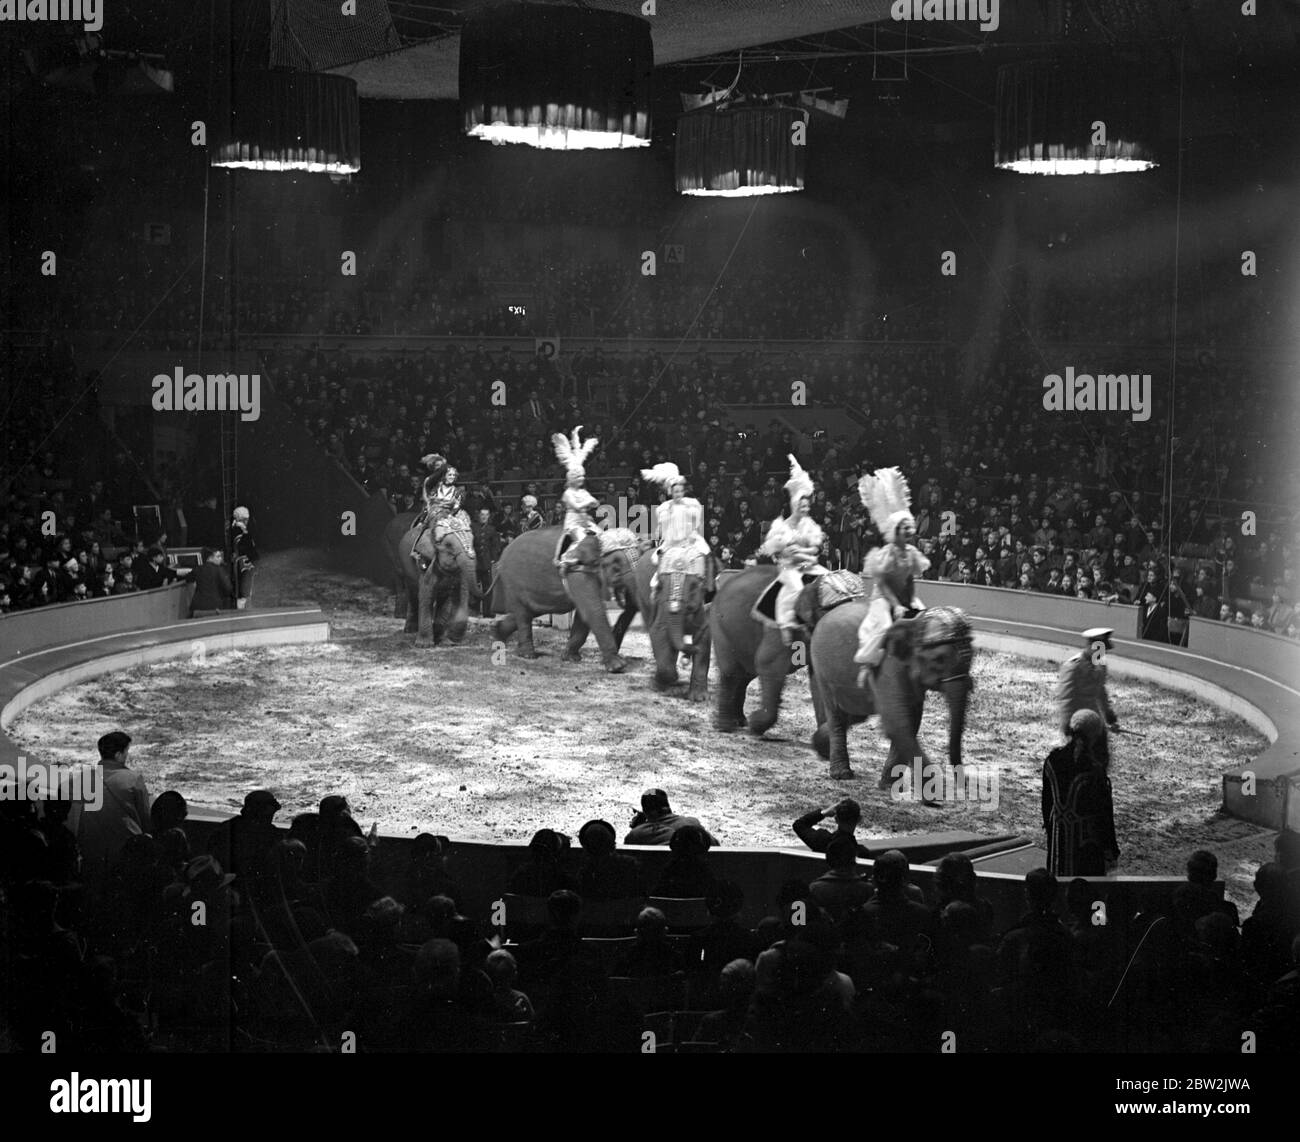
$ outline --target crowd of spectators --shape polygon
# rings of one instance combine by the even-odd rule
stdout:
[[[1025,350],[1008,350],[981,372],[959,427],[940,411],[938,379],[958,367],[949,351],[937,346],[877,346],[865,352],[744,353],[719,361],[702,348],[679,362],[652,353],[629,356],[581,351],[559,365],[545,357],[451,346],[441,353],[327,354],[319,350],[267,356],[263,368],[315,438],[370,491],[384,493],[398,512],[419,506],[420,456],[435,451],[449,455],[469,487],[471,517],[485,509],[503,543],[519,530],[518,496],[537,495],[555,522],[559,490],[548,436],[580,423],[602,443],[588,467],[590,489],[607,504],[653,508],[658,490],[640,484],[639,470],[670,458],[691,475],[689,492],[705,505],[705,537],[726,567],[756,560],[769,522],[782,512],[789,453],[813,472],[817,487],[811,513],[827,534],[823,563],[860,571],[867,551],[880,542],[857,495],[856,480],[867,466],[901,465],[911,484],[920,547],[932,563],[927,577],[1141,606],[1147,637],[1183,641],[1189,616],[1239,622],[1296,638],[1292,612],[1298,556],[1295,522],[1265,497],[1267,487],[1285,487],[1293,464],[1280,445],[1287,426],[1260,424],[1244,400],[1173,438],[1179,493],[1173,509],[1162,495],[1164,457],[1147,447],[1124,412],[1097,414],[1088,426],[1054,420],[1034,394],[1024,397]],[[802,386],[810,408],[834,409],[832,421],[853,431],[793,433],[782,418],[795,386]],[[1226,387],[1227,371],[1210,358],[1185,362],[1181,382],[1192,401],[1211,400]],[[768,428],[733,429],[726,405],[757,406]],[[1250,533],[1237,509],[1246,504],[1265,522]],[[1167,394],[1155,394],[1152,418],[1158,424]],[[505,406],[491,401],[495,381],[504,382]]]
[[[117,731],[99,740],[102,808],[72,797],[71,783],[46,800],[0,799],[0,951],[9,967],[2,980],[5,1047],[36,1052],[52,1032],[62,1052],[334,1050],[348,1031],[359,1051],[643,1051],[648,1030],[656,1049],[741,1052],[898,1051],[962,1051],[1239,1051],[1242,1027],[1254,1029],[1260,1053],[1292,1053],[1300,1043],[1300,836],[1284,831],[1254,881],[1258,900],[1244,921],[1216,888],[1217,862],[1208,851],[1191,854],[1187,879],[1161,907],[1099,927],[1093,920],[1095,888],[1082,879],[1062,885],[1043,867],[1024,877],[1024,915],[1000,930],[968,856],[950,853],[929,880],[917,881],[899,850],[873,852],[870,873],[857,864],[856,821],[837,811],[835,832],[812,828],[817,812],[798,819],[794,829],[826,859],[823,875],[784,882],[757,924],[740,885],[717,874],[713,836],[694,818],[672,814],[663,790],[648,791],[623,843],[654,844],[670,851],[652,879],[644,856],[619,850],[615,827],[595,818],[578,829],[579,848],[556,829],[539,830],[518,866],[493,887],[450,839],[423,831],[407,844],[385,844],[355,821],[345,797],[334,795],[278,826],[279,800],[267,789],[248,792],[239,815],[214,826],[196,826],[176,789],[152,796],[129,762],[131,738]]]

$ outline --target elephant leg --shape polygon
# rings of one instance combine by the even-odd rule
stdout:
[[[677,662],[678,656],[672,646],[670,637],[666,629],[666,616],[661,612],[653,617],[648,629],[654,663],[652,683],[655,689],[662,691],[671,689],[679,683]]]
[[[405,617],[404,633],[415,633],[418,629],[419,601],[419,581],[406,580],[403,584],[402,592],[402,598],[404,605],[401,609]]]
[[[444,632],[447,641],[454,645],[463,644],[468,629],[469,609],[469,584],[462,579],[456,592],[449,597],[443,608]]]
[[[762,703],[759,710],[749,717],[748,724],[749,731],[756,736],[760,736],[769,730],[778,720],[786,674],[770,671],[759,676]]]
[[[435,606],[436,585],[433,580],[434,573],[431,569],[420,576],[418,591],[418,626],[416,640],[416,645],[422,647],[434,646],[433,613]]]
[[[827,719],[825,726],[829,751],[829,776],[834,779],[848,779],[854,776],[850,763],[847,745],[847,731],[850,723],[849,719],[836,703],[831,701],[827,703]]]
[[[623,640],[629,628],[637,613],[638,607],[633,597],[635,588],[627,587],[628,601],[623,610],[618,617],[612,630],[615,646],[620,652]]]
[[[534,659],[539,657],[534,645],[531,616],[517,604],[513,613],[513,622],[518,635],[517,656],[528,659]]]
[[[692,658],[691,674],[687,697],[690,702],[706,702],[708,695],[708,677],[711,655],[711,635],[706,623],[697,635],[695,653]]]
[[[714,725],[717,732],[730,733],[745,727],[743,711],[745,691],[749,680],[735,665],[728,664],[721,667],[716,701]]]
[[[828,723],[821,721],[812,738],[812,744],[820,757],[829,760],[831,751]]]
[[[561,660],[565,662],[582,662],[581,648],[585,643],[590,632],[590,627],[575,610],[573,617],[573,621]]]
[[[394,618],[406,619],[408,611],[408,590],[406,578],[398,572],[394,571]]]
[[[494,637],[501,642],[507,641],[515,632],[517,628],[517,622],[514,614],[505,614],[497,619],[494,623],[493,628]]]

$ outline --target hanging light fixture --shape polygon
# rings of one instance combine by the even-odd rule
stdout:
[[[679,117],[676,136],[676,185],[679,193],[695,196],[736,197],[789,193],[804,190],[804,135],[809,117],[805,111],[781,105],[724,104],[686,113]]]
[[[995,167],[1019,173],[1057,175],[1104,174],[1145,171],[1159,165],[1154,145],[1156,126],[1147,67],[1091,53],[1077,58],[1006,64],[998,70],[995,133]]]
[[[467,18],[461,30],[459,86],[463,128],[468,135],[498,144],[521,143],[548,150],[609,149],[649,146],[651,125],[650,103],[653,47],[649,22],[639,17],[598,9],[510,2],[481,8]]]
[[[216,115],[210,162],[211,166],[266,171],[296,171],[349,175],[360,171],[360,125],[359,100],[355,81],[347,77],[302,70],[302,49],[289,29],[289,0],[280,0],[272,18],[267,70],[235,73],[231,78],[230,103]]]
[[[282,70],[240,73],[234,77],[229,119],[221,124],[222,134],[212,151],[211,166],[267,171],[303,171],[336,175],[357,173],[360,169],[359,103],[355,81],[343,76]]]

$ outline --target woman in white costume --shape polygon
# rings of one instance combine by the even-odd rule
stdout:
[[[695,557],[700,558],[699,571],[703,574],[712,551],[703,536],[704,514],[700,501],[685,496],[686,480],[674,463],[666,462],[641,471],[643,481],[663,485],[670,497],[655,508],[656,567],[666,570],[678,569],[688,570]],[[652,591],[658,584],[658,570],[650,582]]]
[[[873,579],[873,589],[867,613],[859,629],[859,648],[854,660],[862,665],[858,680],[860,686],[866,686],[868,671],[879,665],[884,655],[883,636],[895,620],[920,610],[924,605],[914,593],[914,580],[929,568],[931,562],[910,542],[916,536],[916,522],[910,511],[910,490],[899,468],[887,468],[862,476],[859,482],[859,495],[886,544],[868,552],[863,574]]]
[[[776,518],[772,523],[760,552],[774,559],[780,569],[778,575],[780,585],[774,607],[775,618],[784,642],[789,646],[800,627],[795,611],[796,602],[803,585],[802,576],[826,574],[826,569],[817,563],[824,541],[824,533],[818,524],[807,514],[814,488],[813,482],[794,456],[790,455],[791,475],[784,486],[789,497],[790,511],[788,516]]]

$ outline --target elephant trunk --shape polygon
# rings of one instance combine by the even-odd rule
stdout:
[[[470,598],[475,601],[481,600],[484,592],[478,581],[476,565],[470,559],[460,561],[460,573],[467,585]]]
[[[971,680],[968,675],[943,684],[943,690],[948,707],[949,717],[949,759],[952,766],[962,765],[962,745],[968,698],[971,688]]]
[[[684,640],[684,620],[683,611],[679,608],[668,612],[667,622],[670,644],[675,654],[692,654],[695,646],[686,644]]]

